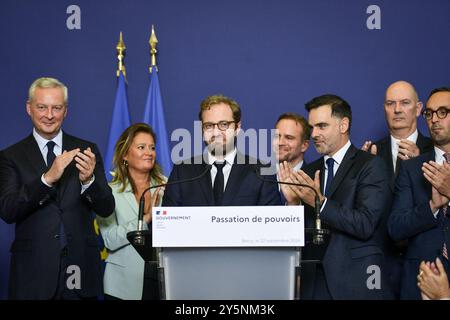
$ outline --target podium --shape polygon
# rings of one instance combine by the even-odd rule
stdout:
[[[247,247],[245,248],[163,248],[159,254],[159,261],[164,280],[162,296],[169,300],[251,300],[291,300],[299,298],[300,248],[259,248]]]
[[[289,300],[300,299],[301,247],[304,241],[303,206],[297,220],[292,214],[293,207],[226,207],[181,207],[179,208],[154,208],[152,227],[153,234],[149,231],[137,231],[129,233],[128,237],[130,241],[144,259],[158,265],[161,299],[174,300]],[[221,219],[225,216],[238,216],[237,222],[218,227],[213,221]],[[280,216],[294,220],[285,225],[281,222],[263,226],[263,221],[275,221]],[[263,212],[271,212],[271,209],[287,213],[274,213],[268,218]],[[179,222],[168,222],[181,216],[190,218]],[[232,241],[236,238],[244,243],[238,246]],[[256,227],[258,221],[256,211],[261,217],[261,225]],[[155,238],[155,233],[163,233],[162,239]],[[246,216],[256,221],[252,227]],[[214,230],[205,230],[204,222],[211,223],[206,226]],[[202,241],[201,232],[207,237]],[[171,213],[163,218],[166,211]],[[229,233],[229,239],[223,239]]]

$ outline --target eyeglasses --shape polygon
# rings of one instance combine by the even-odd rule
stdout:
[[[430,109],[425,109],[422,113],[423,117],[427,120],[431,120],[433,117],[435,113],[439,119],[443,119],[446,118],[447,114],[450,113],[450,109],[444,106],[440,106],[437,110],[434,111]]]
[[[204,131],[212,131],[216,125],[220,131],[225,131],[229,128],[230,124],[235,123],[235,121],[220,121],[216,123],[208,122],[206,122],[202,124],[202,127]]]

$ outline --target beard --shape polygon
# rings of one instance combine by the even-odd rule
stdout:
[[[214,156],[224,156],[234,150],[235,146],[235,139],[231,139],[233,140],[230,142],[214,141],[214,140],[206,142],[207,147],[209,152]]]
[[[443,126],[435,126],[433,125],[430,129],[430,134],[433,141],[436,145],[441,146],[445,145],[450,144],[450,135],[449,130],[444,130],[446,129],[441,127]],[[443,129],[438,132],[433,131],[433,129]]]
[[[431,137],[435,145],[440,146],[444,146],[448,144],[450,144],[450,138],[448,135],[442,134],[437,134],[431,133]]]

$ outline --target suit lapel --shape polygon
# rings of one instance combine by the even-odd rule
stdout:
[[[386,159],[385,163],[386,163],[388,170],[389,173],[392,177],[394,174],[394,170],[392,156],[392,148],[390,135],[386,140],[382,149],[382,155],[379,155],[383,158]]]
[[[59,192],[60,199],[62,198],[65,191],[71,180],[76,179],[81,193],[81,185],[78,179],[78,171],[75,165],[76,163],[74,159],[66,168],[59,182],[58,188]],[[67,135],[63,133],[62,152],[65,150],[69,151],[79,147],[75,145],[74,141]]]
[[[246,174],[246,172],[250,167],[245,165],[241,165],[237,164],[237,159],[241,155],[237,154],[234,161],[226,186],[222,203],[225,205],[231,205],[232,201],[238,192],[243,180],[243,178]],[[247,163],[245,162],[238,162],[241,163]]]
[[[321,158],[320,175],[320,180],[321,192],[324,196],[325,192],[325,162],[324,157]],[[315,173],[316,169],[314,172],[313,171],[311,177],[314,181]]]
[[[420,170],[419,174],[425,182],[427,191],[430,199],[431,199],[432,193],[432,185],[423,175],[421,167],[423,166],[420,166]],[[426,158],[425,158],[424,162],[435,161],[436,155],[435,157],[434,147],[433,150],[427,154]]]
[[[212,173],[208,172],[197,182],[200,184],[200,188],[206,200],[207,205],[212,206],[214,205],[214,199],[212,185],[211,174]],[[194,165],[195,172],[193,176],[197,176],[201,174],[206,170],[207,166],[207,165],[203,160],[201,165]]]
[[[132,186],[128,185],[125,191],[122,193],[124,198],[125,198],[133,212],[136,217],[138,217],[138,204],[136,199],[132,191],[131,192],[131,187]]]
[[[354,160],[357,150],[352,144],[349,149],[347,151],[333,179],[332,183],[330,187],[330,191],[328,197],[332,197],[332,196],[342,181],[347,175],[347,173],[352,166],[353,166]]]
[[[32,168],[34,168],[34,169],[38,175],[42,175],[46,170],[46,164],[38,145],[32,134],[25,140],[24,149],[24,153],[30,163]]]
[[[417,147],[420,149],[420,153],[424,153],[429,152],[433,150],[433,145],[429,139],[425,137],[419,132],[418,133],[418,137],[416,143]]]

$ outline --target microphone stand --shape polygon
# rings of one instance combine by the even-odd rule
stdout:
[[[143,220],[145,204],[145,194],[152,189],[166,186],[194,181],[202,177],[211,170],[212,165],[207,165],[204,171],[198,176],[186,179],[164,183],[148,187],[148,188],[143,191],[140,197],[139,205],[138,224],[136,231],[132,231],[127,234],[127,238],[130,242],[141,255],[141,249],[138,250],[138,247],[145,247],[146,243],[150,243],[149,247],[151,247],[151,230],[144,230],[144,222]]]
[[[259,166],[255,168],[255,172],[259,179],[265,182],[272,183],[304,187],[311,189],[315,194],[315,203],[314,207],[315,217],[315,226],[313,236],[313,244],[318,245],[322,245],[325,241],[325,236],[329,234],[329,229],[322,229],[321,226],[320,211],[321,203],[319,194],[314,187],[306,184],[287,182],[275,181],[263,178],[259,172]]]

